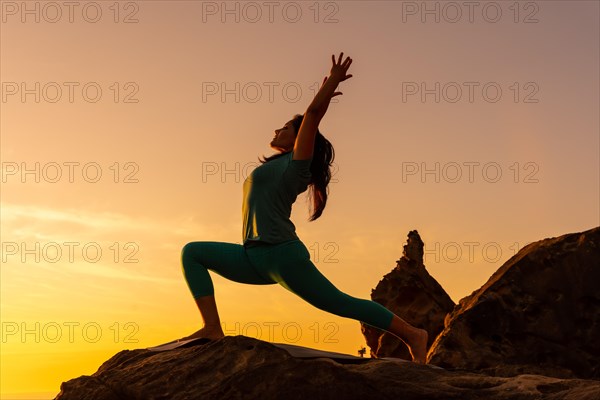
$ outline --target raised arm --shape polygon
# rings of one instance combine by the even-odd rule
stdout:
[[[330,76],[325,78],[319,91],[305,112],[303,120],[296,138],[295,145],[293,151],[293,160],[300,160],[308,159],[313,156],[315,137],[317,132],[319,123],[325,114],[332,98],[343,93],[335,91],[339,83],[353,76],[345,74],[353,60],[348,57],[341,63],[343,52],[339,56],[338,62],[336,63],[334,55],[332,55],[332,61],[333,65],[331,69]]]

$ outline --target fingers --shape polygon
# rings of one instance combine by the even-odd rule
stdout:
[[[343,56],[343,52],[341,52],[337,62],[337,64],[335,60],[335,56],[336,55],[332,54],[332,61],[333,65],[341,65],[341,63]],[[347,56],[346,61],[345,59],[344,63],[348,62],[349,59],[351,64],[351,62],[352,62],[349,56]]]
[[[347,70],[351,64],[353,60],[348,56],[345,59],[343,64],[341,63],[343,55],[343,52],[341,52],[337,62],[337,64],[335,60],[335,55],[332,54],[332,62],[334,66],[340,65],[346,69]]]

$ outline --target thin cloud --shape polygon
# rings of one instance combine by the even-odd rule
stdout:
[[[34,219],[41,222],[50,223],[69,223],[78,224],[85,228],[112,230],[131,229],[137,229],[142,230],[158,227],[155,221],[133,219],[126,215],[107,212],[91,212],[83,210],[62,210],[31,205],[21,205],[6,203],[0,203],[0,213],[3,223]]]

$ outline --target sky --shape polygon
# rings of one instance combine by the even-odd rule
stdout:
[[[2,1],[0,30],[1,234],[1,396],[5,399],[55,397],[63,381],[94,373],[102,363],[120,351],[149,347],[189,335],[203,323],[183,276],[180,257],[182,247],[190,241],[242,242],[242,183],[261,158],[276,152],[268,146],[275,132],[297,113],[303,114],[332,65],[331,55],[351,56],[350,78],[342,83],[318,129],[336,149],[327,205],[321,218],[309,223],[308,191],[298,196],[291,218],[316,267],[343,292],[366,300],[381,278],[396,266],[409,231],[417,230],[425,244],[425,267],[456,303],[482,286],[501,265],[528,243],[600,226],[599,55],[599,5],[598,1],[485,1],[472,3],[440,1],[298,1],[294,2],[110,1],[82,2]],[[254,286],[232,282],[211,272],[224,333],[353,354],[366,345],[358,322],[318,310],[278,285]]]

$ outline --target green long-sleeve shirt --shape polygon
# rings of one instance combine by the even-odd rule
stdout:
[[[275,159],[267,162],[254,169],[244,182],[243,187],[243,197],[242,210],[243,224],[242,233],[244,247],[260,242],[261,243],[276,244],[291,240],[298,239],[295,231],[295,227],[290,218],[292,206],[298,195],[306,190],[311,177],[310,166],[313,158],[302,160],[293,160],[293,151]]]

